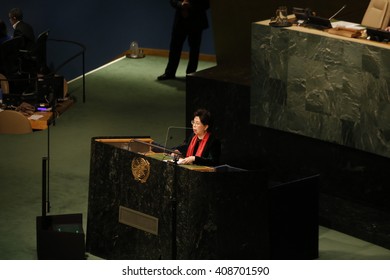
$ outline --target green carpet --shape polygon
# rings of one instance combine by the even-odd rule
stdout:
[[[187,60],[182,60],[177,73],[179,79],[160,82],[155,78],[163,73],[168,59],[164,57],[147,56],[142,59],[121,59],[88,74],[86,80],[86,103],[82,103],[82,79],[77,79],[69,84],[69,93],[77,99],[76,103],[55,121],[57,125],[50,127],[50,191],[51,215],[75,213],[83,213],[84,230],[87,218],[87,204],[90,161],[90,146],[91,138],[97,136],[118,136],[147,135],[152,137],[155,141],[163,143],[168,126],[185,126],[185,80],[184,76]],[[0,259],[28,260],[36,259],[36,242],[35,219],[41,215],[42,159],[48,152],[47,148],[48,130],[26,135],[0,135],[0,183]],[[216,66],[211,62],[200,62],[198,70]]]

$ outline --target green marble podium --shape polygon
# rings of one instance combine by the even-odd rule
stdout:
[[[233,171],[228,168],[221,172],[216,172],[213,168],[196,166],[180,166],[168,161],[164,155],[147,146],[153,141],[147,137],[96,137],[91,140],[91,161],[86,246],[86,251],[105,259],[266,259],[270,257],[267,180],[266,173],[259,171]],[[136,139],[146,144],[134,143],[131,139]]]
[[[252,63],[251,106],[250,111],[252,124],[279,130],[333,143],[383,156],[390,158],[390,45],[362,39],[342,37],[322,31],[296,26],[285,28],[269,27],[269,21],[252,23]]]

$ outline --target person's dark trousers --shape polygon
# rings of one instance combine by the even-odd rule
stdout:
[[[165,74],[169,76],[175,76],[180,60],[182,49],[185,41],[188,36],[188,42],[190,51],[189,56],[189,60],[186,71],[187,74],[195,72],[197,70],[200,50],[201,41],[202,37],[202,30],[187,31],[179,28],[175,28],[172,33],[170,46],[169,59],[167,67],[166,66]]]
[[[199,56],[200,52],[200,48],[202,36],[202,31],[196,31],[194,32],[190,32],[188,37],[188,41],[190,50],[189,55],[189,60],[186,71],[186,75],[197,71]]]

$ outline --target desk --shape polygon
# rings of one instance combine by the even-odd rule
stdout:
[[[40,117],[42,118],[35,120],[30,118],[29,116],[29,120],[31,124],[33,130],[44,130],[48,128],[48,124],[53,120],[53,112],[35,112],[34,115],[41,115],[44,117]]]
[[[251,93],[251,123],[253,124],[302,135],[321,140],[339,144],[388,157],[390,156],[390,45],[361,39],[342,37],[322,31],[296,26],[285,28],[269,27],[269,20],[252,23],[252,37],[251,66],[252,70]]]
[[[42,130],[47,129],[49,124],[54,120],[54,113],[52,112],[35,112],[34,115],[42,115],[43,117],[37,120],[33,120],[29,118],[33,130]],[[58,103],[56,107],[56,114],[60,115],[66,111],[68,109],[75,103],[72,99],[69,99]]]

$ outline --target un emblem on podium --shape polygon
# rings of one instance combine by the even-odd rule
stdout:
[[[141,183],[145,183],[148,179],[150,174],[150,164],[146,159],[139,157],[132,159],[132,173],[134,177],[135,180],[141,182]]]

